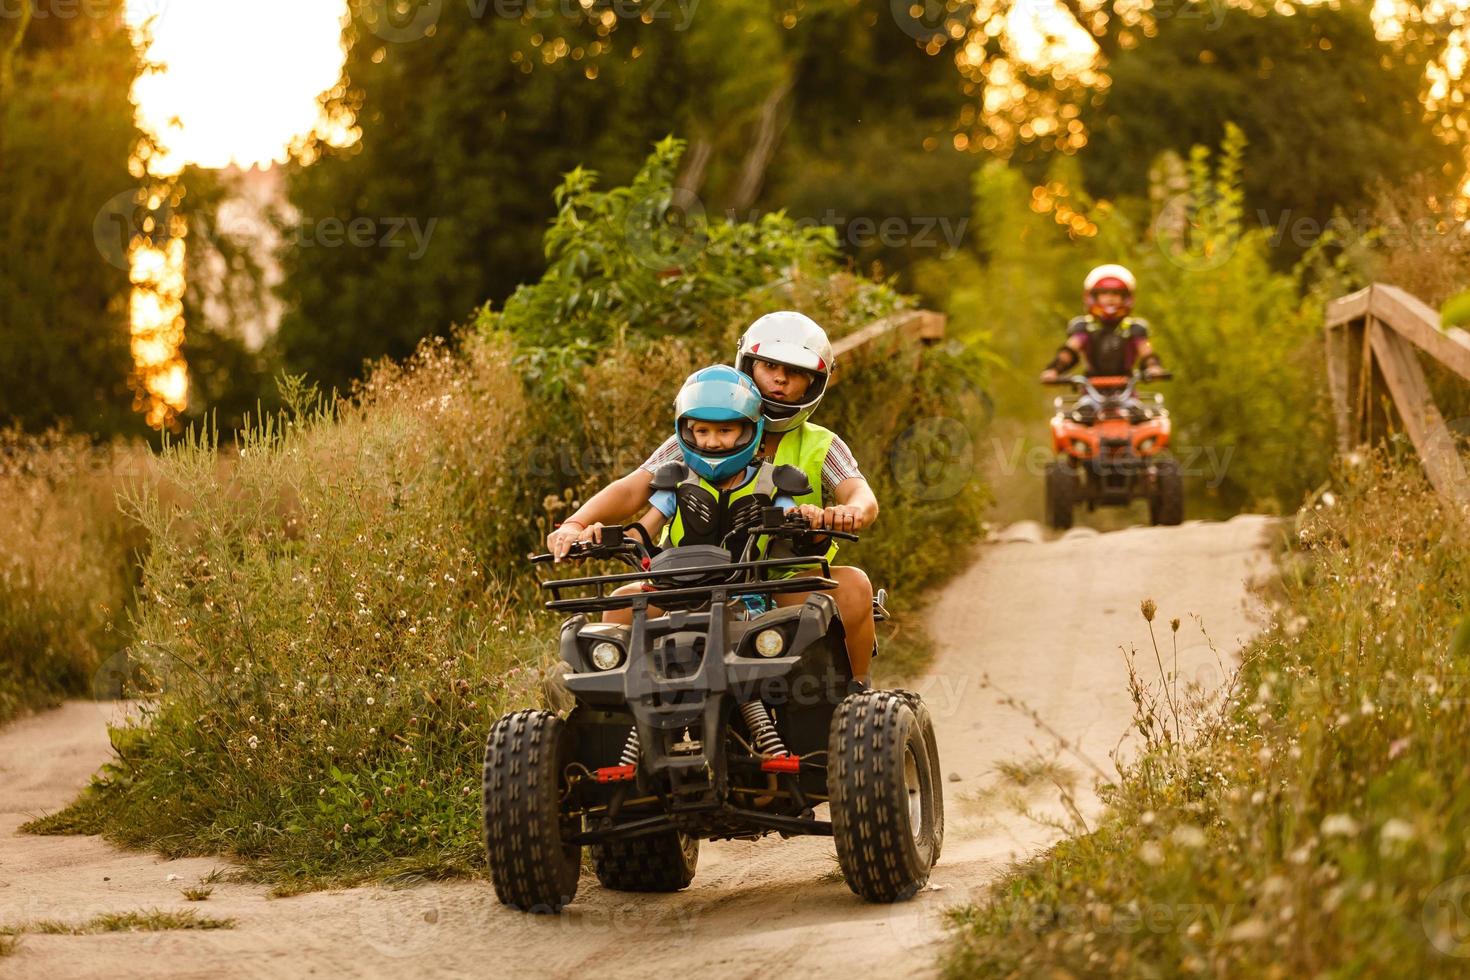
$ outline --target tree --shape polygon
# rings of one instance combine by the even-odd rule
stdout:
[[[303,162],[290,173],[290,197],[300,215],[286,235],[284,300],[288,309],[279,338],[286,365],[337,387],[349,384],[367,358],[407,355],[424,335],[443,334],[487,300],[501,302],[521,283],[535,280],[547,260],[533,245],[554,215],[550,193],[564,174],[585,163],[616,185],[632,178],[649,146],[670,133],[690,139],[674,204],[714,216],[733,210],[743,219],[794,200],[798,216],[947,216],[953,231],[968,208],[966,173],[974,163],[952,149],[946,129],[963,98],[947,81],[948,66],[893,26],[887,0],[723,1],[717,5],[649,4],[642,17],[620,17],[630,6],[598,0],[569,15],[529,3],[519,20],[476,13],[481,4],[444,4],[430,32],[411,40],[384,41],[379,2],[354,4],[344,79],[328,100],[328,114],[360,129],[361,139],[337,149],[322,135],[303,148]],[[418,222],[426,247],[326,247],[320,232],[326,220],[383,222],[406,217]],[[852,250],[866,260],[904,250]],[[872,180],[851,180],[854,166]]]
[[[1159,18],[1156,37],[1116,55],[1110,66],[1112,82],[1100,107],[1083,115],[1092,137],[1084,155],[1090,190],[1102,197],[1143,196],[1147,189],[1147,163],[1166,150],[1187,154],[1191,145],[1217,143],[1230,120],[1241,126],[1250,144],[1244,169],[1247,221],[1266,226],[1279,258],[1296,258],[1340,207],[1351,212],[1367,205],[1378,180],[1395,182],[1421,170],[1451,166],[1456,154],[1425,123],[1419,99],[1420,68],[1393,57],[1376,35],[1367,10],[1356,5],[1337,9],[1325,6],[1297,8],[1290,16],[1223,9],[1213,16]]]
[[[112,0],[103,7],[87,4],[88,16],[0,19],[0,209],[0,416],[35,432],[63,421],[96,435],[141,431],[127,383],[131,368],[127,306],[129,285],[121,227],[109,219],[125,217],[126,203],[110,208],[136,188],[127,168],[137,139],[129,93],[139,63],[121,15],[122,0]]]

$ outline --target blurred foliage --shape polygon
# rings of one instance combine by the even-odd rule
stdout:
[[[1267,13],[1217,5],[1185,5],[1157,20],[1157,36],[1116,54],[1108,68],[1112,82],[1099,106],[1081,115],[1092,135],[1083,156],[1089,191],[1104,198],[1145,197],[1149,189],[1146,164],[1167,149],[1185,155],[1193,145],[1215,143],[1227,122],[1239,125],[1252,145],[1251,164],[1243,178],[1245,223],[1267,230],[1277,266],[1291,265],[1317,237],[1338,208],[1363,225],[1375,185],[1432,169],[1460,175],[1465,163],[1460,149],[1438,139],[1425,122],[1419,99],[1423,65],[1395,55],[1377,38],[1366,4],[1302,6]]]
[[[147,541],[142,529],[119,512],[115,497],[147,473],[147,452],[142,446],[93,447],[85,437],[52,432],[32,437],[12,428],[0,429],[0,499],[5,500],[6,520],[0,523],[0,725],[29,710],[52,706],[65,697],[113,694],[113,674],[101,669],[125,647],[127,617],[133,603],[138,561]]]
[[[1470,538],[1424,481],[1416,460],[1378,456],[1335,476],[1332,487],[1287,525],[1290,542],[1276,587],[1279,614],[1243,653],[1241,667],[1218,689],[1134,678],[1135,726],[1145,745],[1103,791],[1110,810],[1094,832],[1075,835],[1004,877],[984,901],[953,913],[957,931],[946,976],[1351,976],[1452,977],[1463,976],[1466,843],[1470,820],[1462,747],[1470,731],[1470,700],[1465,697],[1465,658],[1470,655]]]
[[[0,298],[0,419],[39,433],[64,419],[81,431],[102,434],[142,432],[142,421],[131,411],[127,270],[107,262],[102,251],[117,252],[117,230],[102,213],[117,196],[135,187],[127,166],[137,138],[128,92],[140,65],[120,17],[123,0],[107,0],[103,16],[0,17]],[[29,14],[28,3],[16,8]]]
[[[943,133],[963,97],[944,85],[948,69],[901,32],[870,29],[892,23],[887,3],[877,0],[806,3],[736,0],[718,5],[650,5],[642,17],[620,17],[604,2],[520,17],[474,16],[471,6],[446,4],[431,36],[407,43],[386,43],[372,30],[373,3],[354,3],[344,80],[328,97],[328,115],[355,124],[362,139],[338,150],[321,134],[302,149],[311,165],[292,168],[289,197],[300,216],[285,238],[308,237],[323,219],[412,217],[431,229],[426,248],[288,248],[283,254],[287,311],[279,340],[286,364],[331,386],[346,387],[369,358],[406,356],[423,336],[444,334],[486,298],[498,302],[541,274],[546,260],[527,246],[559,212],[549,194],[566,173],[588,161],[614,183],[634,177],[648,146],[672,131],[688,138],[691,149],[676,180],[678,211],[757,220],[791,194],[812,225],[830,208],[843,215],[965,215],[964,158],[950,150],[943,164],[918,173],[942,177],[926,190],[896,179],[881,187],[824,178],[817,163],[859,152],[872,156],[871,171],[927,164],[924,138]],[[851,50],[836,42],[874,36]]]
[[[1154,346],[1176,379],[1167,390],[1175,427],[1174,446],[1187,465],[1219,476],[1218,486],[1199,487],[1225,509],[1291,510],[1324,477],[1332,446],[1319,349],[1320,305],[1302,299],[1297,277],[1271,270],[1266,233],[1245,219],[1242,176],[1252,165],[1241,130],[1229,126],[1217,164],[1203,146],[1193,149],[1189,165],[1180,167],[1180,190],[1160,198],[1160,210],[1141,226],[1108,202],[1094,200],[1083,190],[1079,160],[1060,158],[1045,183],[1029,190],[1016,171],[992,163],[976,177],[976,248],[920,268],[919,283],[924,292],[944,297],[958,333],[977,335],[999,360],[994,388],[998,414],[1044,420],[1046,397],[1034,377],[1065,338],[1065,323],[1078,312],[1082,279],[1091,265],[1120,260],[1140,279],[1135,314],[1151,322]],[[1096,229],[1092,236],[1078,235],[1078,224]]]

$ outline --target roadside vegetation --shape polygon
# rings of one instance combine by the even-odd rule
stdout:
[[[1081,284],[1088,270],[1103,262],[1122,262],[1135,272],[1139,283],[1135,315],[1150,322],[1152,343],[1176,379],[1150,388],[1165,393],[1174,423],[1172,445],[1186,476],[1194,513],[1290,512],[1326,477],[1332,446],[1320,353],[1321,297],[1305,290],[1302,271],[1274,270],[1269,232],[1246,217],[1244,186],[1253,155],[1240,128],[1226,125],[1218,152],[1196,145],[1187,160],[1164,152],[1149,171],[1148,197],[1099,200],[1087,194],[1081,162],[1060,158],[1036,187],[1015,169],[993,161],[975,173],[976,234],[972,247],[919,267],[920,291],[941,298],[957,333],[974,338],[991,353],[996,416],[1039,438],[1057,390],[1040,387],[1035,377],[1065,339],[1068,321],[1080,313]],[[1038,484],[1040,473],[1024,473],[1027,488]]]
[[[119,511],[115,495],[147,472],[148,454],[142,447],[95,447],[85,438],[55,433],[31,437],[9,428],[0,432],[0,499],[4,499],[5,520],[0,522],[0,725],[32,710],[53,706],[63,698],[90,695],[95,684],[110,687],[109,675],[98,670],[123,648],[127,615],[133,596],[139,554],[145,539],[140,528]]]
[[[172,855],[228,852],[284,891],[367,878],[458,875],[480,864],[478,791],[483,737],[494,716],[539,699],[541,674],[554,656],[555,622],[541,611],[526,556],[578,498],[639,464],[671,430],[671,403],[679,383],[693,368],[730,357],[739,328],[774,304],[806,309],[841,335],[906,302],[886,286],[841,272],[827,236],[796,229],[779,216],[738,228],[715,228],[684,254],[679,274],[658,276],[619,249],[664,248],[662,213],[630,235],[628,204],[669,195],[678,144],[660,146],[633,186],[598,192],[587,174],[572,174],[559,194],[562,214],[546,237],[553,271],[498,310],[485,310],[455,346],[430,342],[405,364],[381,363],[350,399],[330,400],[296,378],[283,382],[284,411],[257,419],[227,446],[212,432],[192,431],[158,455],[153,480],[126,496],[125,512],[151,539],[130,634],[129,693],[146,700],[142,721],[112,733],[117,757],[74,806],[30,825],[39,832],[93,832]],[[848,435],[885,507],[871,542],[849,552],[911,608],[922,588],[958,567],[979,529],[983,496],[965,456],[981,425],[966,352],[895,345],[853,358],[819,419]],[[542,325],[569,317],[608,344],[548,343]],[[913,628],[903,628],[907,665],[924,649]]]
[[[1470,802],[1461,790],[1470,711],[1464,680],[1470,656],[1470,531],[1444,510],[1412,459],[1379,457],[1337,473],[1333,484],[1290,522],[1272,626],[1246,650],[1238,673],[1222,692],[1186,690],[1165,672],[1135,681],[1136,727],[1146,746],[1105,791],[1109,814],[1095,831],[1070,838],[997,883],[986,901],[954,913],[955,943],[945,965],[947,976],[1372,975],[1459,976],[1467,953],[1462,916],[1470,890],[1465,874]]]

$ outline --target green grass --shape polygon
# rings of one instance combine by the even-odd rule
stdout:
[[[162,910],[156,909],[100,914],[80,923],[72,923],[56,920],[42,920],[4,928],[3,935],[13,942],[15,936],[24,933],[54,935],[89,935],[119,932],[144,932],[186,930],[210,930],[235,928],[235,919],[203,916],[192,910]]]
[[[944,964],[946,976],[1462,976],[1470,946],[1463,938],[1470,797],[1464,790],[1464,746],[1470,739],[1470,533],[1446,514],[1411,460],[1401,469],[1376,461],[1339,477],[1330,495],[1299,517],[1273,593],[1281,603],[1275,623],[1249,647],[1227,696],[1169,689],[1134,678],[1138,728],[1148,747],[1104,792],[1110,811],[1096,831],[1069,838],[996,884],[987,901],[955,912],[955,942]],[[1151,650],[1138,661],[1153,667]]]

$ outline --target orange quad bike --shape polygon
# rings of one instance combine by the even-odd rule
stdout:
[[[1079,393],[1074,400],[1057,397],[1051,427],[1053,447],[1058,456],[1046,472],[1046,519],[1053,529],[1071,528],[1075,506],[1085,504],[1090,512],[1100,506],[1129,506],[1134,499],[1147,498],[1152,525],[1179,525],[1183,519],[1183,481],[1178,461],[1167,454],[1172,423],[1159,393],[1145,403],[1135,389],[1143,376],[1073,376],[1053,382],[1073,386]],[[1157,380],[1168,380],[1172,374],[1155,375]]]

